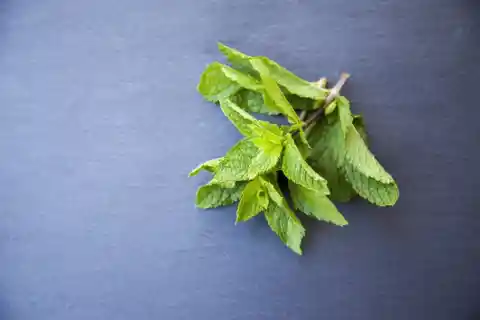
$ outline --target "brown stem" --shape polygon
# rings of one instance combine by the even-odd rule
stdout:
[[[324,111],[324,108],[328,106],[335,98],[339,96],[340,92],[340,91],[350,76],[348,73],[342,73],[338,81],[330,91],[329,95],[327,97],[320,108],[310,115],[304,123],[303,126],[306,129],[320,118]]]

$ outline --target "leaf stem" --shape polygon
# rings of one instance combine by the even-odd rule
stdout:
[[[326,107],[331,103],[333,102],[335,98],[339,96],[340,92],[340,91],[350,76],[348,73],[342,73],[339,79],[332,89],[331,89],[329,94],[323,103],[323,105],[309,116],[304,123],[303,126],[306,130],[322,116],[324,112],[325,107]]]

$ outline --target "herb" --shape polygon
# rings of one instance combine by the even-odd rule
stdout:
[[[336,85],[328,90],[325,77],[313,83],[302,79],[268,58],[249,56],[220,43],[219,49],[226,57],[232,66],[215,62],[207,66],[201,77],[198,89],[205,99],[220,105],[221,110],[244,137],[222,157],[210,160],[200,165],[189,174],[193,176],[204,170],[212,174],[212,180],[197,190],[196,205],[201,208],[213,208],[238,202],[236,223],[243,222],[263,213],[269,226],[288,247],[298,254],[302,253],[301,242],[305,234],[304,228],[289,204],[288,194],[295,209],[310,217],[340,226],[349,224],[332,201],[347,202],[357,195],[378,206],[393,206],[399,198],[398,188],[393,178],[381,165],[368,148],[365,125],[362,116],[352,114],[349,100],[339,93],[350,75],[342,74]],[[291,125],[283,126],[257,119],[250,113],[258,113],[270,115],[283,115]],[[278,183],[279,177],[286,177],[288,192],[283,191]]]

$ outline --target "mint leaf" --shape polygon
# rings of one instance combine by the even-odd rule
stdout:
[[[282,170],[287,178],[291,181],[308,189],[314,190],[325,195],[329,194],[326,180],[311,168],[303,158],[293,139],[289,133],[286,138],[285,148],[283,156],[282,166]]]
[[[336,116],[331,115],[316,124],[311,131],[309,136],[309,140],[312,146],[308,161],[312,168],[328,181],[328,185],[330,192],[330,198],[335,201],[346,202],[353,198],[356,194],[349,182],[346,180],[345,175],[341,168],[343,164],[345,156],[345,142],[343,133],[340,122]]]
[[[214,181],[220,184],[230,184],[236,181],[245,181],[253,179],[259,175],[270,171],[275,167],[280,158],[282,150],[282,145],[277,145],[269,142],[265,142],[265,145],[270,147],[260,148],[253,143],[251,139],[242,139],[231,149],[227,153],[220,162],[214,177]]]
[[[346,137],[345,148],[346,152],[345,157],[345,162],[343,168],[347,179],[351,184],[354,190],[361,196],[371,202],[380,206],[391,206],[397,202],[399,195],[398,188],[394,180],[378,162],[374,156],[369,150],[361,136],[353,125],[348,132]]]
[[[214,173],[216,170],[222,158],[216,158],[207,161],[201,164],[194,169],[190,172],[189,177],[196,176],[200,171],[205,170]]]
[[[245,182],[237,182],[233,184],[231,188],[223,186],[212,181],[200,187],[197,191],[196,202],[196,206],[203,209],[212,208],[223,206],[230,205],[239,200],[243,190],[245,186]]]
[[[241,86],[236,83],[230,79],[224,74],[222,64],[215,62],[207,66],[201,76],[200,81],[197,87],[198,92],[202,94],[207,101],[215,102],[227,98],[241,89]]]
[[[358,132],[352,125],[347,134],[345,142],[345,148],[346,152],[345,157],[345,161],[349,163],[355,171],[359,171],[364,175],[383,183],[390,183],[394,182],[393,178],[384,169],[369,150],[364,141]]]
[[[399,191],[395,182],[383,183],[376,180],[363,174],[347,161],[343,169],[348,180],[351,184],[354,190],[362,197],[370,202],[379,206],[393,206],[399,198]]]
[[[348,223],[332,202],[324,194],[303,187],[299,185],[289,182],[289,188],[293,203],[295,208],[314,218],[341,226],[347,225]]]
[[[285,198],[284,198],[275,181],[264,179],[263,184],[267,191],[270,198],[269,204],[265,212],[265,217],[270,227],[278,236],[291,250],[300,255],[302,254],[301,246],[301,242],[305,234],[305,230],[300,221],[295,214],[290,208]]]
[[[288,247],[297,254],[302,255],[301,242],[305,234],[305,230],[301,223],[291,210],[290,208],[280,207],[274,202],[270,202],[265,214],[266,219],[270,227],[284,243]]]
[[[237,214],[236,223],[246,221],[257,215],[261,212],[266,210],[269,204],[269,199],[261,179],[258,177],[253,180],[249,182],[244,189],[237,208]]]

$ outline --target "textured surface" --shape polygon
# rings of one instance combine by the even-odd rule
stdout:
[[[478,149],[480,108],[477,98],[480,73],[480,8],[477,0],[372,1],[297,1],[97,0],[70,1],[54,0],[3,0],[0,9],[0,319],[118,319],[307,319],[352,320],[415,319],[479,319],[480,273],[480,238]],[[205,212],[194,209],[195,190],[208,176],[187,180],[187,174],[196,164],[223,154],[240,136],[219,109],[203,101],[194,89],[204,65],[222,57],[215,48],[217,39],[248,53],[267,55],[310,81],[324,75],[334,78],[343,70],[353,74],[345,89],[351,99],[353,112],[365,114],[372,150],[400,184],[400,202],[392,209],[375,208],[360,200],[340,208],[350,224],[344,229],[308,220],[304,257],[299,257],[285,248],[260,217],[236,227],[234,207]]]

